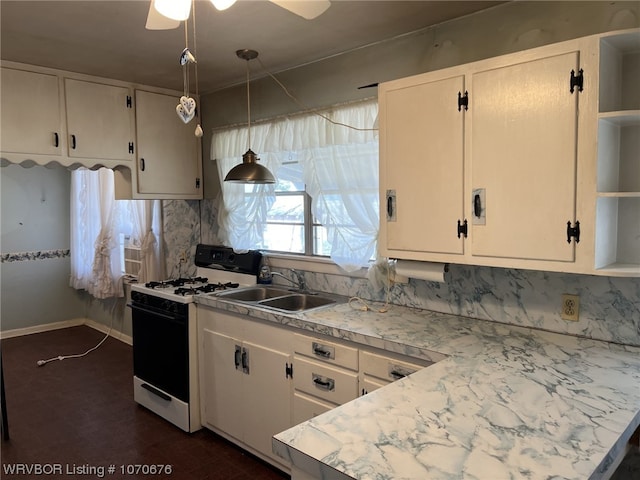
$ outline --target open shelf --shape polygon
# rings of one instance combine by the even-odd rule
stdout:
[[[602,37],[600,41],[599,97],[598,111],[596,234],[595,269],[617,275],[640,276],[640,87],[640,32],[634,32]]]

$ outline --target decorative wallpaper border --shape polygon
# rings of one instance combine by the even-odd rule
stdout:
[[[70,249],[59,249],[57,250],[49,250],[29,252],[23,252],[0,254],[0,263],[6,263],[39,260],[70,257]]]

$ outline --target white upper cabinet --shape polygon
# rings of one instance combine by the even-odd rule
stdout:
[[[380,183],[382,208],[379,248],[383,257],[591,274],[640,276],[640,93],[640,32],[633,30],[591,36],[380,84]]]
[[[463,219],[463,168],[464,116],[457,108],[457,95],[464,90],[464,76],[439,76],[417,77],[387,85],[382,85],[379,92],[381,136],[380,146],[381,164],[381,185],[385,186],[383,192],[383,225],[386,224],[386,247],[395,252],[428,252],[452,254],[463,254],[463,243],[456,237],[456,222]]]
[[[136,90],[137,174],[137,193],[133,193],[135,198],[157,198],[157,194],[163,194],[164,198],[202,199],[200,139],[195,136],[196,121],[194,120],[185,125],[176,114],[176,107],[180,97],[139,90]]]
[[[49,74],[38,73],[2,67],[0,81],[1,89],[1,137],[0,151],[4,153],[33,154],[37,155],[60,156],[62,151],[62,132],[59,86],[58,76]]]
[[[196,120],[185,125],[177,116],[176,109],[181,93],[119,81],[13,62],[2,61],[1,74],[1,124],[0,153],[3,165],[7,163],[45,165],[54,162],[66,167],[111,168],[115,174],[115,193],[117,199],[201,199],[203,195],[201,141],[195,136]]]
[[[131,88],[65,78],[65,98],[66,110],[68,155],[72,157],[114,160],[123,160],[127,162],[132,162],[134,158],[134,117]]]
[[[575,224],[577,129],[577,110],[580,93],[577,89],[570,93],[570,72],[579,72],[578,53],[574,51],[508,66],[472,73],[469,88],[469,115],[472,119],[468,124],[470,143],[468,158],[471,169],[471,202],[478,204],[478,212],[472,212],[470,237],[472,244],[472,255],[494,257],[573,262],[575,242],[567,242],[566,231],[567,223]]]

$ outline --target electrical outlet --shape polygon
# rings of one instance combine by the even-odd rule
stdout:
[[[188,251],[184,250],[180,252],[179,258],[179,262],[182,263],[187,263],[187,252]]]
[[[561,318],[565,320],[572,321],[579,321],[579,295],[563,294],[562,297],[562,305]]]

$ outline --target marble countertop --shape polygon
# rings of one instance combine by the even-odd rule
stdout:
[[[301,329],[435,361],[438,363],[274,436],[273,450],[298,468],[321,479],[549,479],[606,479],[610,465],[625,448],[629,439],[640,423],[640,349],[543,331],[392,305],[387,313],[357,310],[345,303],[305,313],[283,315],[203,296],[198,303]]]

